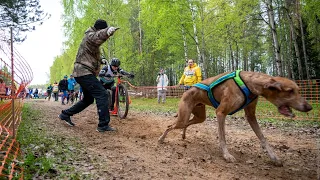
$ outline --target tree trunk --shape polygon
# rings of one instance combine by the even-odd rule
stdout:
[[[141,13],[140,6],[140,0],[138,0],[138,4],[139,16],[138,14],[139,18],[138,16],[139,22],[139,55],[142,55],[142,31],[140,17],[140,11]]]
[[[255,61],[251,61],[250,67],[250,71],[254,71],[255,64],[252,62],[257,62]],[[254,52],[252,51],[251,50],[250,55],[251,59],[254,59]]]
[[[183,43],[184,49],[185,63],[187,63],[188,59],[188,51],[187,44],[187,40],[185,32],[185,31],[184,27],[185,28],[182,24],[181,28],[182,32]]]
[[[301,35],[303,50],[304,59],[306,68],[306,73],[308,81],[310,78],[309,70],[308,59],[306,51],[305,43],[305,39],[303,27],[303,24],[300,12],[300,2],[301,1],[297,0],[297,15],[299,20]]]
[[[294,79],[294,74],[292,72],[292,60],[291,62],[292,56],[292,47],[291,49],[292,45],[292,39],[290,35],[289,37],[289,41],[290,39],[289,44],[289,51],[288,55],[289,53],[288,62],[288,78]]]
[[[236,52],[235,65],[235,69],[236,71],[239,67],[239,47],[237,41],[236,43]]]
[[[290,27],[291,34],[295,50],[296,58],[297,58],[298,70],[298,79],[302,80],[303,74],[300,55],[298,44],[297,41],[297,36],[295,30],[294,24],[292,23],[294,23],[289,13],[289,7],[287,3],[285,3],[286,9],[286,13],[287,17]]]
[[[201,55],[200,51],[199,42],[197,34],[196,20],[195,17],[196,19],[195,11],[194,13],[194,8],[193,8],[191,3],[189,2],[190,9],[192,17],[193,28],[194,32],[194,38],[196,46],[198,62],[201,68],[202,64],[203,63],[201,59]]]
[[[274,52],[275,54],[275,59],[277,67],[277,75],[282,76],[283,76],[282,67],[282,63],[280,53],[280,46],[278,41],[278,37],[275,23],[274,16],[273,8],[272,4],[272,0],[267,0],[266,3],[267,7],[267,11],[269,20],[269,25],[271,29],[273,41]]]
[[[205,57],[205,53],[204,55],[206,47],[205,43],[204,26],[205,22],[204,24],[204,13],[202,5],[202,0],[201,2],[201,9],[200,13],[202,26],[201,27],[201,32],[202,46],[201,57],[203,65],[203,71],[202,78],[205,79],[208,77],[208,72],[207,63]]]
[[[246,48],[245,47],[243,54],[243,69],[244,71],[248,71],[248,53]]]
[[[233,54],[232,45],[231,44],[229,45],[230,49],[230,67],[231,71],[234,71],[235,70],[234,65],[234,58]]]

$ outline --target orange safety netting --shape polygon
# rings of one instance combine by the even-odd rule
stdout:
[[[24,58],[20,55],[18,51],[14,49],[10,40],[6,40],[4,35],[0,41],[0,114],[0,136],[1,140],[0,147],[0,158],[1,162],[0,167],[0,179],[23,179],[23,169],[19,160],[21,155],[19,143],[16,140],[16,135],[21,119],[23,100],[26,94],[26,86],[29,85],[33,78],[33,74],[31,68]],[[1,37],[4,34],[0,34]]]

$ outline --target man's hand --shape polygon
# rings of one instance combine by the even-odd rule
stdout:
[[[108,36],[112,36],[116,30],[120,29],[119,28],[113,27],[112,26],[108,28],[107,33]]]

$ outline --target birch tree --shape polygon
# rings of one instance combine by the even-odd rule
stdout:
[[[276,68],[277,73],[279,76],[283,76],[282,67],[282,62],[280,52],[280,47],[278,39],[277,31],[276,26],[274,15],[273,5],[272,4],[272,0],[264,0],[264,2],[266,6],[268,18],[268,22],[266,21],[268,25],[270,28],[272,34],[273,44],[275,56],[275,60],[277,69]]]
[[[298,67],[298,79],[302,80],[303,74],[302,68],[300,55],[299,48],[297,40],[297,35],[295,29],[294,22],[292,18],[291,14],[293,14],[291,9],[292,9],[292,5],[287,3],[289,2],[287,0],[285,3],[286,14],[288,22],[290,26],[290,31],[294,47],[295,51],[296,59]]]

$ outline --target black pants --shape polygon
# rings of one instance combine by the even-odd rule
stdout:
[[[98,127],[108,126],[110,121],[110,116],[108,108],[108,97],[106,91],[102,85],[97,78],[93,75],[84,75],[86,76],[76,77],[74,78],[81,87],[83,91],[83,99],[78,102],[70,108],[62,111],[63,113],[68,115],[71,116],[80,112],[86,108],[94,102],[94,98],[96,101],[97,109],[99,118],[99,122]]]
[[[51,91],[47,91],[47,96],[49,101],[50,101],[52,92]]]
[[[54,93],[54,100],[57,101],[58,101],[58,92],[54,92],[53,95]]]
[[[73,95],[74,91],[75,90],[69,90],[68,88],[68,92],[67,101],[68,103],[72,95],[73,97],[74,93]],[[72,101],[74,101],[75,97],[74,96]]]

